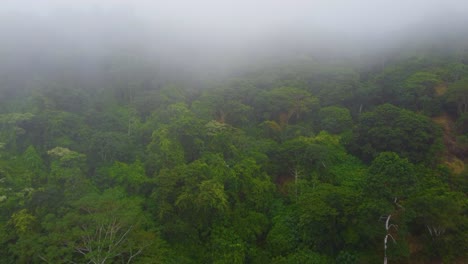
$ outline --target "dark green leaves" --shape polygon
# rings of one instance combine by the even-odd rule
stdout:
[[[349,149],[364,159],[368,161],[374,157],[380,152],[391,151],[409,159],[413,162],[423,162],[430,163],[436,159],[436,155],[440,149],[440,128],[428,118],[410,111],[399,108],[389,104],[385,104],[378,107],[373,111],[362,114],[360,118],[360,123],[354,131],[354,139],[350,142]]]

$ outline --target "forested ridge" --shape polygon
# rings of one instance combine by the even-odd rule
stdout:
[[[389,263],[464,263],[468,260],[467,176],[468,130],[468,53],[462,49],[445,51],[413,52],[349,60],[345,58],[304,56],[293,60],[247,68],[215,78],[197,78],[184,73],[167,75],[147,64],[142,57],[113,57],[94,69],[59,67],[51,73],[39,68],[35,75],[15,76],[2,72],[0,96],[0,263],[382,263],[386,257]]]

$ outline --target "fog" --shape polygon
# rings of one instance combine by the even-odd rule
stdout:
[[[34,81],[41,76],[58,72],[62,75],[72,74],[78,78],[89,78],[111,68],[128,68],[137,74],[152,69],[160,75],[208,75],[229,72],[233,69],[263,62],[268,63],[304,56],[359,56],[382,53],[400,47],[404,43],[418,46],[423,43],[452,43],[466,40],[466,29],[468,13],[468,2],[461,0],[327,0],[304,1],[298,0],[281,1],[277,0],[238,1],[212,0],[187,1],[175,0],[170,1],[66,0],[46,1],[36,0],[3,0],[0,5],[0,32],[2,39],[0,46],[0,84],[12,86],[14,82],[8,80],[22,80],[18,86],[28,86],[25,80]]]

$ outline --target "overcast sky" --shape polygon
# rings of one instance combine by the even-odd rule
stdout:
[[[2,39],[0,46],[1,64],[27,62],[36,57],[43,61],[51,57],[65,58],[74,54],[80,58],[89,59],[124,49],[137,53],[142,50],[157,53],[156,57],[167,62],[192,64],[226,60],[254,53],[278,53],[298,47],[311,47],[322,44],[321,48],[351,43],[363,50],[367,50],[366,44],[373,47],[387,45],[408,29],[423,26],[431,34],[440,34],[435,29],[448,24],[464,28],[468,27],[462,19],[468,17],[468,0],[259,0],[152,0],[0,0],[0,32]],[[340,36],[340,41],[330,41],[327,36]],[[452,26],[445,26],[441,31],[452,31]],[[404,35],[411,38],[414,33]]]
[[[345,31],[392,30],[399,29],[409,24],[418,22],[436,15],[442,16],[446,15],[453,16],[453,14],[468,15],[468,1],[464,0],[308,0],[172,0],[80,0],[1,0],[0,9],[53,16],[57,16],[73,12],[84,12],[90,14],[96,14],[109,12],[126,16],[135,16],[155,26],[172,26],[188,29],[211,30],[250,30],[254,29],[271,30],[280,27],[285,27],[295,29],[304,29],[308,27],[319,27]]]

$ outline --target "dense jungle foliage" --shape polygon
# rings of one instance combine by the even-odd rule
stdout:
[[[168,78],[139,64],[138,59],[116,58],[103,65],[101,80],[89,80],[65,67],[51,79],[49,75],[24,76],[22,83],[11,90],[8,75],[2,76],[0,101],[0,263],[372,263],[382,263],[386,254],[389,263],[466,263],[468,259],[467,177],[468,131],[468,52],[458,50],[449,52],[427,52],[408,55],[396,54],[378,60],[370,59],[358,63],[344,59],[307,57],[275,65],[250,68],[227,77],[210,80],[178,79],[177,74]]]

